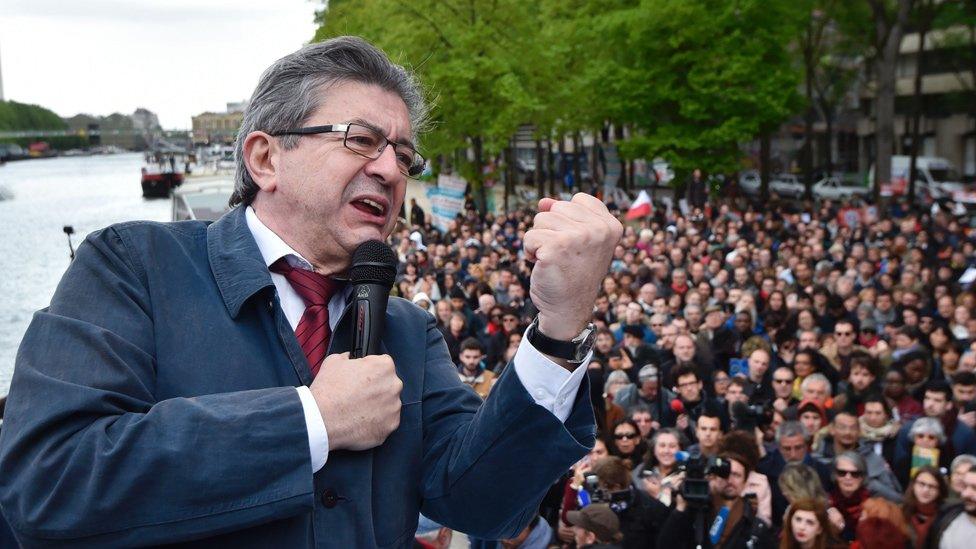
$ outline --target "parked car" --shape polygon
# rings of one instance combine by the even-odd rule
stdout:
[[[801,198],[805,192],[805,188],[802,182],[793,174],[780,173],[773,176],[769,186],[771,192],[786,198]]]
[[[756,170],[747,170],[740,173],[739,178],[739,187],[745,194],[754,195],[758,195],[761,187],[761,180],[760,173]]]
[[[863,196],[870,193],[871,189],[862,185],[854,185],[846,183],[836,176],[828,176],[815,183],[812,190],[815,197],[819,199],[839,200],[859,196]]]

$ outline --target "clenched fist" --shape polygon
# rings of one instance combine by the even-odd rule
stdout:
[[[608,271],[614,249],[621,237],[623,230],[621,223],[611,215],[601,200],[584,193],[578,193],[569,201],[560,201],[545,197],[539,201],[539,213],[534,217],[533,228],[524,236],[524,248],[528,259],[536,261],[531,276],[531,297],[539,312],[539,331],[549,337],[561,340],[569,340],[577,336],[589,322],[600,282]]]
[[[396,373],[393,360],[389,355],[375,355],[351,360],[348,353],[329,355],[324,361],[310,388],[324,421],[328,438],[330,451],[337,449],[360,451],[379,446],[400,425],[400,395],[403,385]]]

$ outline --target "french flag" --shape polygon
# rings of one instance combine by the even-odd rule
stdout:
[[[631,206],[626,215],[626,220],[631,220],[649,216],[651,214],[653,206],[651,199],[646,190],[642,190]]]

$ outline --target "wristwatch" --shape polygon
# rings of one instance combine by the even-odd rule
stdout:
[[[538,316],[527,329],[526,334],[527,339],[536,349],[545,354],[569,361],[570,363],[579,364],[584,360],[592,347],[595,339],[596,331],[595,325],[591,323],[587,325],[579,335],[569,341],[559,340],[548,337],[538,330]]]

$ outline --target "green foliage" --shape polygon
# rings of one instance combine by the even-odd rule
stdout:
[[[789,1],[741,0],[737,2],[706,0],[691,2],[679,0],[647,0],[634,13],[629,49],[637,52],[641,68],[626,85],[640,92],[640,96],[629,118],[642,131],[621,151],[628,156],[662,156],[671,160],[676,169],[685,173],[698,166],[708,172],[731,172],[738,169],[741,156],[738,144],[750,140],[764,129],[777,126],[801,106],[798,90],[800,74],[788,49],[800,22],[799,15]]]
[[[520,124],[533,123],[540,138],[596,131],[610,124],[627,129],[630,137],[619,148],[625,158],[664,156],[680,171],[698,167],[713,172],[735,172],[741,161],[740,144],[754,139],[761,131],[776,127],[803,106],[798,91],[801,76],[790,47],[805,14],[792,0],[544,0],[533,2],[506,0],[331,0],[319,13],[315,41],[346,34],[360,35],[388,52],[394,60],[416,69],[434,101],[433,126],[422,147],[430,158],[469,149],[476,140],[483,142],[486,156],[504,149]],[[468,173],[478,179],[481,166],[468,166]]]
[[[20,103],[13,101],[0,101],[0,131],[10,131],[34,129],[64,129],[68,126],[57,114],[40,106]]]

